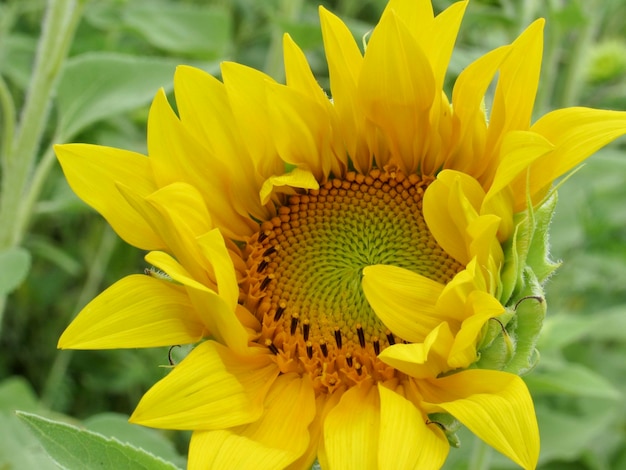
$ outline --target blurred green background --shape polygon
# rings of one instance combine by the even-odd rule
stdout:
[[[189,434],[152,431],[125,423],[144,391],[167,372],[168,349],[107,351],[56,351],[58,337],[77,312],[98,293],[124,275],[144,271],[143,253],[121,242],[102,219],[71,193],[51,152],[51,144],[71,141],[94,143],[144,152],[148,105],[160,86],[171,92],[175,65],[190,63],[217,75],[220,60],[233,60],[258,68],[282,81],[282,35],[286,30],[303,48],[322,87],[329,88],[316,5],[322,4],[343,18],[358,38],[371,29],[386,4],[385,0],[240,0],[204,1],[102,0],[89,2],[29,0],[0,1],[0,111],[2,166],[0,229],[0,308],[3,312],[0,353],[0,469],[56,468],[31,432],[13,413],[16,408],[67,420],[138,445],[183,467]],[[552,254],[564,263],[547,287],[548,317],[540,342],[542,361],[526,379],[535,399],[542,438],[541,469],[626,469],[626,220],[626,140],[621,140],[590,159],[560,190],[560,200],[552,229]],[[621,0],[491,0],[472,0],[466,13],[448,75],[448,90],[463,67],[490,49],[512,41],[535,17],[547,18],[543,69],[535,116],[559,107],[577,105],[626,110],[626,3]],[[468,469],[472,460],[473,438],[462,432],[462,449],[452,449],[446,469]],[[37,48],[51,68],[38,85],[30,85]],[[41,29],[47,7],[57,12],[57,31]],[[514,464],[494,454],[490,468],[515,468]],[[28,96],[38,93],[39,107],[29,110]],[[434,0],[436,12],[453,2]],[[34,132],[19,136],[20,129]]]

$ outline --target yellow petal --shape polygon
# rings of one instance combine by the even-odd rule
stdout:
[[[379,468],[392,470],[399,469],[439,470],[443,464],[449,451],[449,444],[444,434],[437,425],[426,425],[426,418],[414,404],[399,394],[379,384],[378,388],[380,397],[380,435],[378,460]]]
[[[471,175],[478,179],[492,162],[493,156],[489,157],[485,153],[487,129],[487,121],[484,110],[484,96],[502,62],[510,52],[510,46],[503,46],[484,55],[475,61],[462,71],[456,81],[453,90],[452,99],[454,134],[453,138],[460,149],[445,162],[444,167],[454,169]],[[481,154],[481,159],[475,156]]]
[[[615,139],[626,133],[626,112],[599,110],[579,107],[560,109],[549,113],[542,117],[532,126],[531,130],[543,136],[555,146],[554,152],[537,160],[531,169],[530,188],[531,195],[537,194],[557,178],[573,168],[599,149]]]
[[[435,81],[431,67],[426,54],[417,43],[402,21],[398,19],[393,10],[387,10],[374,31],[368,44],[358,87],[366,117],[379,128],[385,137],[395,164],[407,173],[415,172],[420,164],[430,130],[429,121],[429,112],[435,98],[440,98],[440,90],[435,90]],[[377,162],[382,168],[386,163],[377,155]]]
[[[443,170],[429,186],[424,194],[423,209],[424,217],[429,229],[441,247],[450,255],[462,264],[467,264],[471,258],[469,250],[471,240],[467,232],[468,225],[478,217],[478,210],[484,198],[485,194],[479,183],[467,174],[451,170]]]
[[[206,285],[209,279],[205,268],[207,263],[201,255],[195,239],[200,235],[207,233],[212,227],[210,216],[202,197],[195,187],[185,183],[173,183],[146,197],[141,197],[133,188],[119,185],[119,189],[126,199],[135,209],[153,228],[166,243],[169,250],[193,276],[196,280]]]
[[[324,161],[322,167],[329,164],[330,169],[325,178],[331,173],[336,177],[342,176],[348,165],[345,149],[339,129],[340,125],[335,108],[326,94],[315,79],[305,55],[288,34],[285,34],[283,42],[284,48],[286,81],[289,88],[302,94],[317,104],[325,112],[317,117],[318,139],[318,146],[323,142],[318,158]],[[305,109],[305,117],[307,112]]]
[[[374,387],[365,384],[353,387],[343,394],[340,401],[328,414],[324,423],[324,442],[326,454],[330,469],[352,470],[364,470],[377,468],[379,442],[379,431],[380,409],[378,390]]]
[[[319,182],[310,171],[297,168],[295,168],[288,173],[275,175],[270,177],[263,183],[259,196],[264,204],[270,201],[272,194],[276,191],[282,192],[288,194],[295,194],[292,188],[307,189],[319,189]]]
[[[238,214],[247,217],[251,214],[260,219],[268,217],[267,210],[261,206],[258,196],[258,182],[253,163],[237,127],[223,83],[202,70],[187,66],[179,66],[176,70],[174,81],[177,107],[183,124],[202,144],[210,154],[210,159],[219,161],[226,173],[223,177],[230,181],[229,194]]]
[[[435,310],[435,304],[444,287],[439,283],[405,269],[390,265],[376,265],[364,268],[363,272],[362,287],[368,302],[382,322],[395,334],[408,341],[418,343],[422,342],[431,331],[445,319],[440,317]]]
[[[143,275],[132,275],[121,279],[103,292],[85,307],[62,334],[58,346],[63,349],[100,349],[154,347],[198,342],[205,330],[184,290],[170,282]]]
[[[287,468],[287,470],[293,470],[310,469],[316,460],[319,462],[322,468],[329,468],[324,446],[323,431],[323,424],[328,414],[339,401],[343,393],[342,390],[338,390],[331,394],[321,394],[316,397],[316,415],[309,426],[310,441],[308,450],[296,461]]]
[[[449,354],[448,363],[451,368],[465,368],[477,360],[476,344],[480,338],[480,334],[484,325],[490,318],[495,318],[504,313],[505,309],[496,298],[484,292],[478,291],[474,291],[468,296],[468,300],[465,306],[465,312],[466,318],[463,322],[459,331],[456,335],[451,349]]]
[[[534,204],[539,202],[529,186],[533,178],[530,170],[535,161],[549,159],[555,147],[546,139],[537,133],[526,131],[514,131],[507,134],[504,139],[501,150],[502,160],[497,170],[493,181],[481,209],[481,213],[490,213],[497,214],[503,222],[499,230],[498,238],[502,241],[507,240],[511,235],[514,229],[513,224],[513,213],[521,211],[526,208],[529,198]]]
[[[187,292],[201,319],[213,336],[222,343],[227,345],[239,354],[246,355],[254,353],[256,349],[248,347],[248,333],[233,309],[229,308],[225,300],[212,290],[196,281],[179,263],[166,253],[160,252],[152,252],[145,256],[145,260],[162,270],[175,280],[188,288]]]
[[[171,256],[165,252],[151,251],[144,258],[146,261],[155,267],[164,272],[175,281],[183,285],[199,290],[211,291],[208,287],[193,279],[187,270]]]
[[[412,377],[420,379],[429,377],[433,378],[450,369],[447,363],[447,359],[454,340],[448,323],[443,322],[431,331],[425,339],[423,343],[395,344],[383,350],[378,356],[383,362]]]
[[[263,413],[266,393],[277,376],[279,371],[269,357],[263,355],[239,357],[227,348],[213,341],[206,341],[198,346],[163,379],[158,382],[144,395],[130,419],[131,422],[157,428],[189,430],[204,430],[219,429],[249,423],[258,419]]]
[[[164,248],[165,244],[146,221],[142,220],[116,188],[117,183],[133,186],[139,194],[146,195],[155,191],[157,187],[152,177],[152,171],[149,158],[133,152],[106,147],[83,144],[66,144],[53,147],[70,186],[75,193],[104,217],[120,237],[133,246],[147,250]]]
[[[433,410],[443,410],[450,413],[488,444],[521,466],[526,469],[534,469],[537,463],[539,452],[539,433],[531,397],[523,380],[515,375],[504,372],[474,369],[460,372],[451,376],[420,383],[426,406],[431,405]]]
[[[321,182],[327,180],[333,166],[334,155],[331,148],[332,138],[332,132],[328,110],[307,95],[283,85],[275,84],[267,84],[268,112],[271,124],[272,137],[278,153],[283,161],[313,173],[317,180]]]
[[[150,159],[156,180],[161,187],[178,182],[187,183],[195,188],[201,195],[216,225],[221,228],[232,238],[240,239],[246,235],[252,235],[254,225],[247,215],[240,216],[233,205],[230,193],[226,167],[217,159],[211,157],[210,153],[182,124],[169,105],[165,94],[162,89],[155,97],[150,110],[148,122],[148,147]]]
[[[497,194],[510,185],[515,178],[521,175],[526,182],[526,171],[533,162],[552,151],[555,146],[543,136],[535,132],[525,131],[512,131],[505,136],[501,150],[502,160],[498,167],[493,181],[488,191],[485,200],[485,204],[492,197]],[[518,200],[526,201],[528,196],[524,191],[522,194],[516,195]]]
[[[230,309],[234,310],[237,304],[239,293],[239,288],[232,258],[231,258],[225,245],[224,238],[218,229],[214,229],[206,234],[198,238],[197,241],[201,251],[210,262],[215,274],[218,293]]]
[[[474,290],[487,291],[487,286],[479,266],[477,264],[477,259],[473,258],[468,264],[465,269],[456,274],[452,280],[447,283],[436,304],[436,310],[452,320],[450,324],[458,325],[467,318],[467,313],[465,307],[469,296]]]
[[[501,233],[505,224],[503,218],[490,214],[486,214],[479,217],[470,223],[467,228],[467,232],[471,240],[469,247],[470,256],[477,258],[482,268],[490,268],[492,264],[497,269],[488,272],[493,273],[499,270],[503,262],[504,256],[500,241],[508,240],[508,237],[501,237]],[[499,280],[493,278],[490,286],[489,291],[493,293]],[[512,213],[508,212],[506,221],[511,227],[513,220]]]
[[[283,468],[289,460],[289,454],[283,450],[268,447],[257,441],[252,440],[228,430],[218,430],[214,431],[194,431],[190,440],[187,470],[230,470],[234,468],[252,468],[256,470],[272,470]]]
[[[320,105],[326,107],[328,103],[328,99],[325,93],[316,80],[307,61],[306,57],[302,51],[293,40],[289,34],[283,35],[284,62],[286,78],[286,83],[288,87],[301,93],[312,99]]]
[[[543,29],[545,20],[539,18],[527,28],[511,45],[511,50],[500,67],[500,75],[496,89],[489,124],[487,139],[487,155],[489,156],[497,154],[502,137],[512,130],[527,130],[529,127],[539,79],[543,48]]]
[[[336,127],[339,131],[346,149],[356,169],[362,173],[366,173],[371,169],[372,155],[368,147],[364,132],[364,118],[359,106],[357,94],[357,84],[363,61],[361,53],[350,31],[342,21],[327,10],[320,6],[319,11],[324,45],[328,66],[333,104],[337,117]]]
[[[284,468],[298,458],[307,448],[309,441],[308,427],[315,414],[315,402],[313,389],[308,377],[302,378],[294,374],[279,376],[274,382],[265,400],[265,409],[261,418],[254,423],[228,430],[194,433],[190,446],[189,459],[189,468],[232,469],[263,469],[272,470]]]
[[[273,79],[259,71],[236,63],[224,62],[221,66],[222,75],[232,111],[238,124],[240,135],[244,136],[244,142],[248,149],[248,152],[261,176],[266,178],[274,174],[281,174],[284,170],[284,163],[277,155],[273,141],[268,111],[268,105],[266,93],[266,83],[275,83]]]
[[[435,80],[435,85],[438,90],[442,89],[445,76],[460,26],[468,3],[468,1],[460,1],[451,5],[435,17],[430,30],[418,30],[414,32],[421,35],[418,38],[418,43],[422,45],[422,49],[427,52],[431,63]]]
[[[458,2],[452,5],[435,17],[434,16],[431,2],[422,0],[418,1],[412,0],[391,0],[386,8],[394,10],[398,18],[404,22],[423,51],[427,54],[433,70],[436,88],[441,90],[449,61],[463,16],[468,2]]]
[[[432,25],[434,18],[434,13],[431,1],[424,0],[390,0],[384,11],[393,10],[400,19],[405,23],[408,28],[416,37],[423,38],[419,30],[428,30]]]

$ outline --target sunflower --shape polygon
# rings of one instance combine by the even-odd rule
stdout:
[[[535,468],[539,453],[539,435],[531,396],[520,376],[536,363],[535,341],[546,309],[541,286],[557,265],[548,259],[547,229],[556,199],[552,183],[601,147],[626,132],[626,113],[579,108],[560,109],[530,123],[541,63],[543,19],[532,23],[513,43],[491,51],[467,67],[457,79],[450,99],[443,91],[444,76],[467,2],[458,2],[435,17],[430,1],[391,0],[362,52],[344,22],[320,7],[321,26],[329,70],[331,100],[317,83],[303,53],[287,34],[284,39],[285,85],[262,73],[234,62],[221,64],[222,82],[198,69],[182,66],[175,71],[174,84],[178,115],[172,110],[163,91],[157,92],[148,117],[148,156],[112,148],[82,144],[57,145],[56,152],[70,186],[86,202],[103,215],[124,241],[149,252],[144,259],[154,268],[118,281],[86,306],[59,339],[60,348],[93,349],[194,345],[193,350],[142,398],[130,421],[148,426],[193,431],[189,452],[189,468],[310,468],[317,458],[323,468],[441,468],[448,454],[458,422],[525,469]],[[495,94],[487,116],[483,97],[496,76]]]

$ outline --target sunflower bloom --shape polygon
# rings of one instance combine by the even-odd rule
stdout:
[[[449,98],[443,91],[444,76],[467,2],[458,2],[435,17],[429,0],[391,0],[362,52],[342,20],[320,7],[320,19],[330,75],[331,100],[316,82],[303,53],[287,34],[284,39],[285,85],[260,72],[235,63],[222,63],[222,82],[195,68],[179,66],[174,77],[177,115],[160,90],[149,111],[147,156],[112,148],[82,144],[57,145],[56,153],[72,189],[103,216],[126,242],[149,252],[144,259],[157,269],[121,279],[86,306],[59,339],[60,348],[89,349],[128,348],[194,344],[192,352],[144,395],[130,421],[148,426],[193,431],[189,453],[189,468],[310,468],[317,458],[323,468],[441,468],[447,456],[457,421],[524,469],[536,468],[539,452],[539,435],[531,396],[519,376],[536,364],[535,342],[545,311],[542,284],[555,268],[547,253],[547,229],[557,196],[551,184],[601,147],[626,132],[626,113],[579,108],[560,109],[530,123],[541,63],[543,20],[534,21],[513,43],[491,51],[462,71]],[[483,105],[485,92],[497,75],[495,95],[488,117]]]

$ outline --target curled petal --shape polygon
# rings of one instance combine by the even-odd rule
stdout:
[[[468,233],[468,225],[478,218],[478,211],[486,195],[479,183],[467,174],[451,170],[444,170],[438,175],[437,179],[430,184],[424,195],[423,209],[424,217],[429,229],[441,247],[449,254],[463,264],[467,264],[471,258],[470,247],[472,240]]]
[[[397,344],[391,346],[383,350],[378,356],[382,361],[400,371],[412,377],[421,379],[429,377],[434,378],[442,372],[449,369],[447,361],[454,339],[448,323],[444,322],[430,332],[423,343]]]
[[[370,305],[380,319],[392,332],[409,341],[421,343],[431,331],[445,319],[439,316],[435,309],[435,303],[444,288],[442,284],[410,271],[393,265],[376,265],[366,267],[363,271],[362,288]]]

